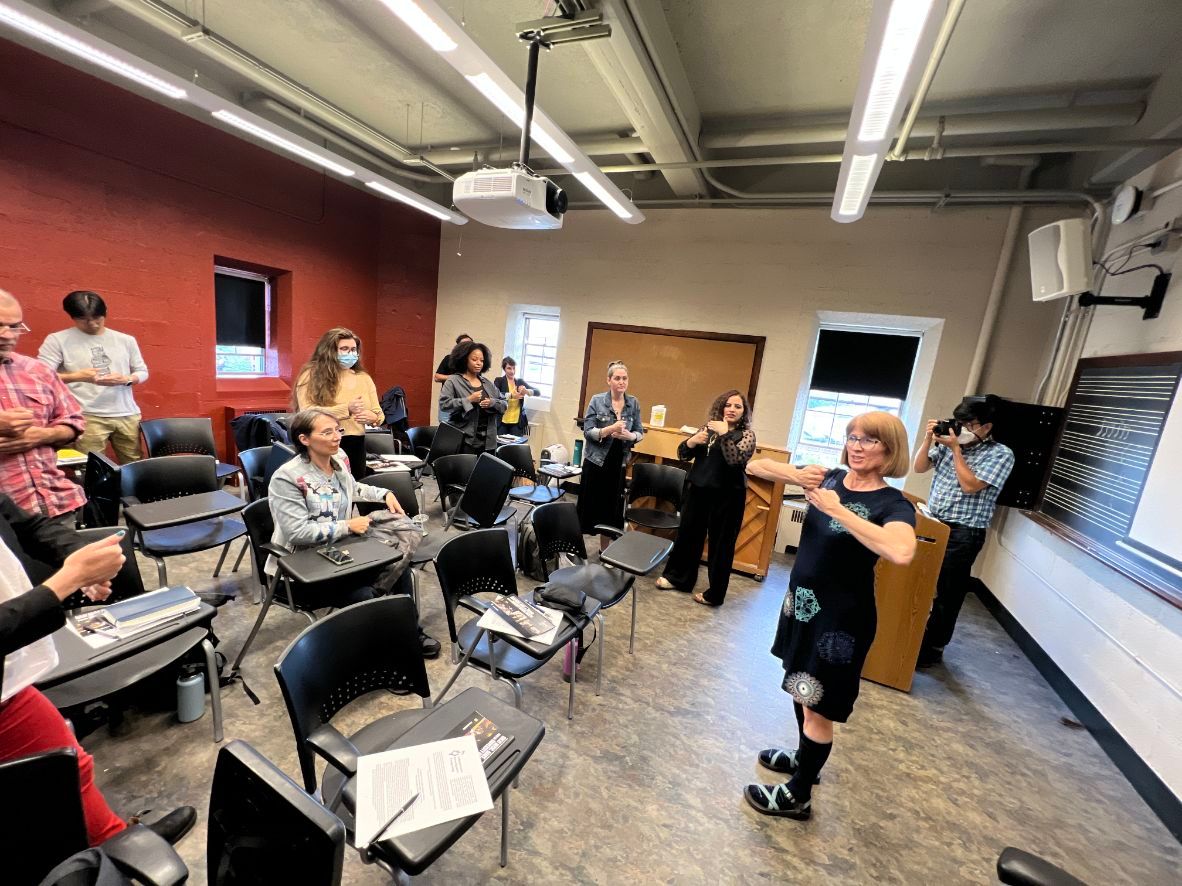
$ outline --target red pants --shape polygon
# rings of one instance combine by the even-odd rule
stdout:
[[[50,750],[73,747],[77,754],[82,804],[89,843],[95,847],[127,826],[110,808],[93,781],[93,759],[76,741],[66,721],[48,699],[32,686],[20,691],[0,707],[0,762]]]

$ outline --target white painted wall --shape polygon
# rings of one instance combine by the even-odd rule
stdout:
[[[1008,513],[999,532],[992,533],[979,564],[981,577],[1003,604],[1175,794],[1182,796],[1182,631],[1182,611],[1122,577],[1016,512]],[[1145,322],[1136,308],[1097,308],[1084,347],[1083,356],[1182,350],[1182,278],[1175,277],[1160,319]],[[1145,217],[1114,227],[1109,237],[1109,248],[1182,215],[1182,188],[1163,196]],[[1133,183],[1151,189],[1182,178],[1182,155],[1180,151],[1133,179]],[[1104,295],[1147,295],[1153,272],[1138,273],[1109,279],[1104,288]],[[1179,253],[1176,249],[1161,256],[1138,255],[1128,266],[1150,261],[1161,263],[1170,271]]]
[[[767,339],[754,414],[756,434],[763,442],[785,446],[797,397],[807,369],[821,311],[903,315],[943,321],[922,415],[946,415],[961,397],[1004,232],[1007,209],[976,209],[875,208],[853,226],[832,223],[823,208],[782,210],[657,210],[641,226],[626,226],[604,211],[568,213],[564,229],[554,232],[501,231],[473,223],[460,228],[445,226],[441,246],[435,350],[440,356],[464,330],[487,342],[499,366],[510,304],[558,305],[562,313],[562,338],[554,401],[535,435],[534,443],[562,442],[569,447],[575,438],[574,418],[586,405],[578,402],[588,321],[762,335]],[[1025,266],[1016,264],[1011,286],[998,325],[1023,330],[1022,337],[1000,336],[984,384],[1000,394],[1027,399],[1039,372],[1042,350],[1029,347],[1029,337],[1043,345],[1053,333],[1061,308],[1031,303]],[[1031,210],[1027,227],[1065,215],[1063,211]],[[602,389],[594,376],[589,394]]]

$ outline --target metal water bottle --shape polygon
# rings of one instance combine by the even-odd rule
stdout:
[[[182,670],[177,679],[177,712],[178,720],[183,723],[196,721],[203,716],[205,707],[205,698],[204,675],[202,671],[194,667],[187,667]]]

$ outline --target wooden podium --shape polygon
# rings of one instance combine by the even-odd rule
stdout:
[[[917,548],[912,562],[904,567],[880,559],[875,570],[875,590],[877,610],[877,634],[862,670],[862,678],[904,691],[910,691],[920,647],[935,594],[937,580],[950,533],[949,527],[937,520],[924,516],[917,508],[916,519]],[[921,500],[905,493],[913,503]]]

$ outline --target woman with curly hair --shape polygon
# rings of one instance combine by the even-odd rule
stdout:
[[[495,386],[483,374],[491,363],[491,354],[486,345],[469,340],[458,344],[451,354],[451,368],[453,373],[443,384],[439,397],[439,417],[460,429],[464,436],[461,452],[478,454],[494,451],[497,445],[497,420],[507,409],[507,402]]]
[[[338,419],[343,435],[340,448],[348,459],[350,472],[355,480],[362,480],[367,473],[365,462],[365,441],[366,425],[380,425],[384,420],[374,381],[362,367],[360,358],[361,340],[355,333],[345,327],[336,327],[325,332],[318,342],[310,359],[299,372],[293,394],[293,411],[314,407],[325,409]]]
[[[741,526],[746,497],[745,467],[755,451],[756,439],[752,430],[749,405],[739,390],[730,390],[718,396],[710,408],[706,424],[678,446],[678,458],[693,462],[681,505],[681,524],[662,577],[657,580],[657,587],[692,592],[697,579],[703,546],[709,539],[708,570],[709,585],[703,593],[693,593],[693,601],[708,606],[721,606],[727,593],[737,537]]]

